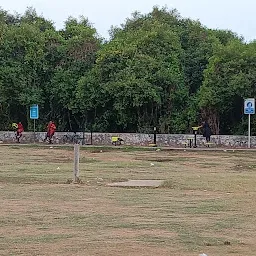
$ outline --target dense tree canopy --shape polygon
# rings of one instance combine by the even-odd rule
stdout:
[[[153,8],[151,13],[144,15],[136,12],[119,27],[111,27],[109,41],[100,38],[96,30],[85,17],[75,18],[70,17],[62,30],[56,30],[52,22],[38,15],[34,9],[28,8],[23,15],[9,13],[0,9],[0,130],[9,129],[12,122],[22,121],[26,130],[32,130],[32,123],[29,117],[29,109],[32,104],[39,104],[41,118],[37,121],[39,130],[44,129],[46,122],[52,119],[56,122],[59,131],[76,130],[89,130],[111,132],[151,132],[155,125],[161,133],[179,133],[190,132],[192,126],[199,123],[207,118],[215,133],[240,134],[246,133],[246,118],[243,114],[243,98],[256,96],[256,42],[246,43],[234,33],[230,31],[208,29],[197,21],[182,18],[176,10]],[[256,126],[256,120],[252,120]]]

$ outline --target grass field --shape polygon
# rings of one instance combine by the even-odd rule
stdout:
[[[245,255],[256,256],[256,152],[190,151],[164,151],[120,150],[100,149],[86,148],[80,151],[80,177],[84,184],[68,184],[68,180],[72,179],[73,159],[73,148],[61,148],[14,146],[0,145],[0,255],[48,255],[52,256],[103,255],[115,256],[119,255],[144,256],[154,255],[165,256],[197,256],[201,253],[205,253],[209,256]],[[162,179],[166,181],[161,188],[118,188],[106,186],[110,182],[124,181],[129,179]]]

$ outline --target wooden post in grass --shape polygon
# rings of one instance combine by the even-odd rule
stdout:
[[[72,180],[76,183],[80,181],[79,178],[79,158],[80,144],[76,144],[78,143],[74,144],[74,180]]]

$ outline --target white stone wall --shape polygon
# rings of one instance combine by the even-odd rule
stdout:
[[[153,143],[153,134],[120,133],[119,133],[93,133],[93,145],[111,145],[111,136],[118,136],[124,140],[125,145],[136,145],[147,146]],[[248,147],[248,136],[222,135],[212,135],[211,138],[212,146],[217,147],[225,147],[244,148]],[[180,147],[184,147],[184,143],[188,141],[189,137],[194,139],[194,134],[157,134],[157,145],[159,146]],[[36,143],[43,143],[43,138],[44,140],[46,132],[38,132],[34,134],[33,132],[24,132],[21,139],[21,143],[34,143],[34,139]],[[74,143],[74,133],[56,132],[54,136],[53,142],[56,144],[70,144]],[[0,143],[15,143],[15,133],[12,131],[0,131]],[[84,144],[91,144],[91,133],[84,133]],[[198,146],[204,146],[205,138],[201,135],[197,135],[197,142]],[[254,135],[251,139],[251,147],[256,149],[256,138]],[[82,142],[83,133],[77,133],[76,135]]]

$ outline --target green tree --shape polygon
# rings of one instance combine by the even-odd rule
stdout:
[[[211,116],[213,125],[214,125],[216,133],[222,132],[225,133],[234,133],[238,132],[243,133],[244,129],[242,120],[243,116],[243,99],[249,97],[255,97],[256,93],[255,86],[256,79],[255,64],[256,57],[255,50],[256,43],[252,43],[247,45],[242,43],[239,41],[232,41],[226,46],[220,46],[219,48],[211,58],[207,69],[205,72],[205,79],[203,85],[200,90],[199,99],[199,103],[205,116]]]
[[[79,103],[76,97],[77,89],[79,80],[91,69],[95,61],[96,51],[100,46],[101,40],[97,35],[96,31],[84,16],[79,19],[70,18],[66,21],[64,29],[59,33],[60,39],[56,45],[53,53],[52,51],[52,66],[55,70],[52,76],[48,92],[49,104],[51,108],[52,117],[58,120],[61,130],[72,130],[83,129],[85,120],[84,110],[80,108]]]
[[[112,40],[108,43],[98,52],[97,63],[101,72],[101,81],[105,90],[109,96],[109,105],[113,105],[113,113],[115,117],[111,130],[140,131],[150,131],[154,125],[159,126],[161,132],[170,132],[180,129],[180,131],[184,130],[180,117],[186,104],[183,99],[187,96],[183,80],[183,72],[180,60],[182,53],[181,45],[177,34],[169,29],[168,25],[164,24],[152,19],[145,19],[136,13],[132,19],[128,20],[127,24],[123,25],[123,29],[114,31]]]
[[[41,103],[42,99],[41,77],[40,75],[44,68],[44,51],[43,53],[44,40],[41,35],[39,30],[30,24],[22,23],[18,26],[12,25],[5,30],[3,38],[0,43],[0,56],[4,56],[0,60],[0,74],[2,82],[2,93],[8,101],[6,110],[12,118],[23,120],[27,123],[29,122],[28,113],[28,105],[36,103]]]

